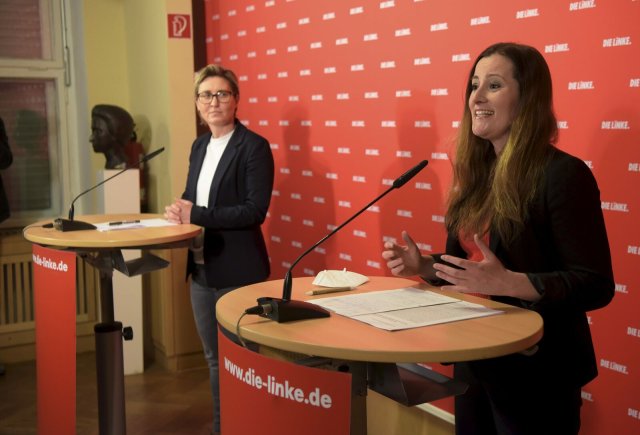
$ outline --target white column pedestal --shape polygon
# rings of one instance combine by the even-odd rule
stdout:
[[[143,347],[142,276],[127,277],[118,271],[114,271],[113,278],[114,308],[115,320],[122,322],[124,327],[130,326],[133,330],[133,340],[123,341],[124,369],[124,375],[140,373],[144,372]],[[104,184],[100,190],[98,204],[104,208],[102,212],[107,214],[128,213],[140,213],[139,169],[130,169]],[[140,257],[140,250],[123,250],[123,256],[125,261]],[[110,177],[121,170],[103,170],[98,173],[98,182]]]

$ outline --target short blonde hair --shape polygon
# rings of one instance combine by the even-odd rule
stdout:
[[[197,96],[200,84],[206,79],[210,77],[222,77],[229,83],[232,92],[236,98],[239,96],[239,92],[238,79],[233,71],[216,64],[210,64],[196,72],[194,93],[197,98]]]

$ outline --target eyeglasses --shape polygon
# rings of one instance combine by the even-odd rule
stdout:
[[[225,103],[229,101],[233,93],[229,91],[220,90],[214,93],[208,92],[204,92],[197,94],[197,101],[204,104],[210,104],[215,96],[219,103]]]

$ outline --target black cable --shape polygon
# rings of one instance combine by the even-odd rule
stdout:
[[[248,314],[246,311],[239,317],[239,318],[237,322],[236,329],[236,335],[238,339],[243,347],[248,349],[248,347],[244,341],[241,336],[240,327],[240,322],[243,317]]]
[[[267,314],[272,311],[272,306],[268,304],[262,304],[246,309],[240,317],[237,322],[236,329],[236,334],[241,344],[246,348],[248,348],[246,344],[243,340],[241,336],[240,329],[240,322],[242,318],[246,315],[258,315]]]

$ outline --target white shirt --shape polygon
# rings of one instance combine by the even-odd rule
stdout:
[[[213,178],[220,161],[222,155],[232,135],[234,130],[225,135],[218,138],[212,136],[208,145],[202,167],[198,178],[196,200],[195,205],[197,206],[208,207],[209,195]]]
[[[233,133],[233,129],[232,131],[218,138],[212,136],[208,145],[202,167],[198,179],[195,206],[209,207],[209,196],[213,178],[225,149]],[[193,253],[193,259],[196,264],[204,264],[203,253],[204,230],[191,243],[191,249]]]

